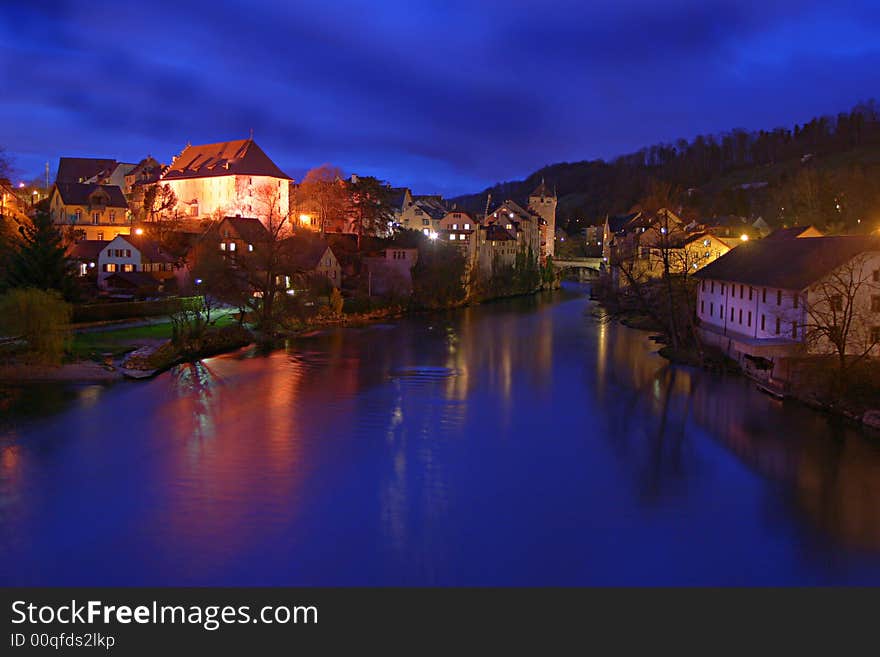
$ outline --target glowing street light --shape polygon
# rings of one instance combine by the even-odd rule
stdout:
[[[740,237],[741,241],[745,242],[749,240],[749,236],[746,234],[742,234]]]
[[[136,228],[134,232],[137,236],[143,235],[144,231],[142,228]]]
[[[429,239],[434,240],[436,240],[438,237],[438,233],[434,231],[430,231],[428,235]]]

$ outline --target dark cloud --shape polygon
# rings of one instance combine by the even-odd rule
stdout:
[[[308,2],[216,0],[210,3],[162,0],[110,3],[36,2],[6,2],[0,18],[0,87],[9,92],[0,109],[1,140],[27,176],[61,154],[104,155],[132,161],[149,152],[166,160],[186,143],[242,137],[253,128],[259,142],[292,176],[324,161],[430,191],[452,193],[476,190],[494,181],[515,178],[553,161],[613,156],[656,141],[737,127],[770,127],[840,110],[875,93],[878,81],[878,8],[871,2],[826,3],[784,0],[757,3],[720,0],[551,2],[540,4],[518,0],[483,2]]]

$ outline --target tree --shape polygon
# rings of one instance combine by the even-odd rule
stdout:
[[[212,310],[226,304],[234,306],[239,309],[239,324],[243,323],[244,316],[249,300],[249,287],[245,276],[219,247],[221,241],[215,230],[208,233],[193,250],[191,256],[192,260],[190,276],[191,283],[190,290],[193,294],[201,295],[203,299],[202,308],[206,316],[206,323],[210,324]]]
[[[877,314],[880,309],[880,283],[874,279],[874,259],[867,253],[862,253],[836,269],[808,290],[806,302],[806,324],[804,328],[804,339],[807,345],[821,352],[830,352],[837,357],[837,382],[841,393],[847,382],[847,376],[852,367],[867,357],[880,342],[877,328]]]
[[[291,270],[289,249],[285,243],[286,238],[291,235],[291,225],[289,215],[281,212],[280,201],[276,186],[266,185],[257,190],[256,194],[260,209],[257,214],[265,230],[260,238],[254,241],[254,251],[236,254],[235,264],[248,288],[248,305],[253,310],[259,326],[266,334],[271,334],[277,325],[279,318],[276,309],[280,295],[286,291],[285,277],[290,275]]]
[[[33,219],[33,225],[21,228],[22,236],[11,258],[5,282],[8,288],[35,288],[43,290],[57,290],[66,300],[74,300],[76,296],[75,274],[72,261],[68,258],[61,234],[52,223],[47,212],[38,212]]]
[[[41,290],[33,288],[9,290],[0,300],[0,331],[4,335],[23,338],[27,344],[27,353],[30,358],[42,364],[60,365],[70,337],[69,326],[72,316],[72,308],[56,290]]]
[[[413,300],[420,306],[426,308],[442,308],[454,305],[464,300],[466,293],[465,277],[467,263],[465,257],[458,248],[444,243],[431,242],[420,247],[418,260],[413,270]]]
[[[342,171],[328,162],[308,171],[298,189],[296,194],[295,201],[296,212],[313,216],[321,233],[325,233],[332,224],[343,219],[346,205],[346,192],[344,184]]]
[[[167,248],[172,246],[169,242],[173,234],[179,230],[182,220],[177,208],[178,200],[172,188],[168,185],[153,184],[143,188],[143,196],[140,202],[133,200],[131,204],[133,213],[138,221],[143,221],[148,234],[154,239]]]
[[[351,225],[358,238],[358,248],[360,248],[362,238],[366,235],[384,234],[389,232],[389,227],[393,220],[394,214],[389,202],[390,188],[388,184],[369,176],[363,177],[357,176],[349,184],[349,194],[347,211],[351,221]]]

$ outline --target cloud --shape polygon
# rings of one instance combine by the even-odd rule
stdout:
[[[41,162],[63,155],[106,155],[134,161],[148,152],[167,160],[186,143],[242,137],[253,128],[260,144],[292,175],[329,160],[346,170],[377,173],[397,184],[419,185],[419,192],[457,193],[477,190],[495,181],[520,177],[549,162],[616,155],[659,140],[734,127],[769,127],[843,109],[871,93],[877,82],[877,8],[870,2],[859,3],[690,1],[652,2],[426,2],[414,7],[404,2],[240,2],[217,0],[207,12],[202,2],[94,3],[84,12],[81,3],[15,1],[0,19],[0,85],[13,96],[0,110],[0,143],[17,156],[20,169],[38,169]]]

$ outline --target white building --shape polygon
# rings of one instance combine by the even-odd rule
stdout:
[[[174,192],[178,201],[177,209],[183,215],[196,217],[217,216],[255,216],[265,221],[269,207],[280,216],[286,217],[289,211],[290,179],[251,138],[196,146],[188,145],[172,162],[159,180],[159,184],[167,184]]]
[[[697,308],[703,342],[718,346],[746,367],[757,365],[770,371],[775,378],[786,380],[785,359],[833,352],[833,347],[822,335],[822,325],[848,324],[852,353],[860,353],[874,344],[872,353],[880,354],[880,241],[866,236],[840,236],[802,239],[765,239],[740,245],[694,274],[699,281]]]

